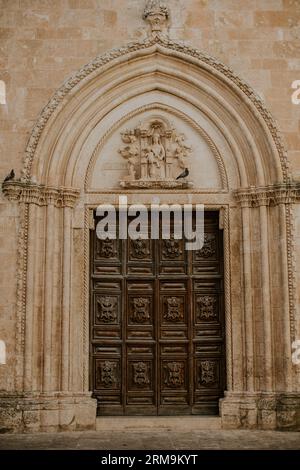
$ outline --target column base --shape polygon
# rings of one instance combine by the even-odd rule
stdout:
[[[224,397],[220,402],[220,412],[222,419],[222,429],[254,429],[275,430],[300,431],[300,394],[296,392],[294,393],[278,393],[266,392],[248,393],[226,392]]]
[[[0,392],[0,433],[22,433],[45,432],[73,431],[90,430],[96,430],[96,400],[91,398],[91,393],[49,393],[45,394],[37,393],[29,393],[17,394]]]

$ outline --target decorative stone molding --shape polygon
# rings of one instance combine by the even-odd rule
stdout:
[[[268,206],[274,206],[280,204],[291,204],[295,203],[300,202],[300,183],[289,182],[285,184],[272,185],[264,187],[252,187],[238,190],[234,193],[235,197],[239,204],[243,207],[258,207],[263,205]]]
[[[238,77],[230,68],[223,64],[218,60],[202,52],[197,49],[180,42],[176,42],[169,38],[161,34],[156,34],[142,41],[132,43],[118,49],[114,49],[96,58],[70,77],[54,95],[50,100],[43,110],[34,127],[27,145],[22,173],[22,182],[30,182],[32,165],[35,153],[42,133],[51,116],[56,110],[60,104],[70,92],[90,75],[99,71],[110,63],[135,52],[149,50],[150,48],[165,49],[168,55],[174,51],[178,54],[183,55],[188,59],[197,60],[207,67],[208,66],[220,74],[243,94],[252,104],[256,109],[266,124],[272,137],[273,141],[278,153],[282,168],[283,180],[287,183],[289,174],[286,152],[276,123],[272,116],[261,99],[252,89],[249,85]]]
[[[160,0],[148,0],[146,4],[143,16],[144,20],[150,23],[152,34],[156,34],[161,33],[166,26],[170,13],[168,8],[164,2]]]
[[[291,338],[293,342],[296,338],[296,307],[297,303],[296,296],[296,271],[295,248],[295,232],[294,213],[292,205],[287,205],[285,212],[287,235],[287,252],[288,274],[289,303],[290,320],[290,324]]]
[[[79,190],[71,188],[59,188],[51,187],[18,181],[12,181],[3,184],[2,189],[5,196],[11,201],[15,201],[20,203],[35,204],[41,206],[45,206],[51,204],[58,208],[67,207],[73,208],[79,195]]]

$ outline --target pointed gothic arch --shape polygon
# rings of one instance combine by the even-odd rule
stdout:
[[[56,173],[57,164],[66,169],[58,174],[72,173],[72,149],[81,138],[86,139],[86,135],[112,110],[132,97],[141,95],[153,90],[159,90],[167,96],[177,96],[208,115],[213,122],[231,141],[240,174],[240,187],[286,182],[289,177],[285,150],[276,123],[258,95],[245,82],[219,61],[193,48],[156,36],[150,39],[115,50],[98,57],[77,72],[60,87],[43,110],[33,130],[26,149],[22,180],[29,181],[31,176],[35,176],[43,184],[51,184],[51,172]],[[63,142],[64,154],[59,153]],[[61,183],[72,183],[71,178]]]
[[[291,343],[295,330],[293,303],[292,242],[290,231],[291,203],[296,194],[290,180],[285,152],[276,124],[261,100],[247,84],[219,61],[195,49],[156,35],[144,41],[115,50],[96,58],[65,82],[43,110],[33,130],[27,146],[21,180],[7,183],[3,189],[10,199],[20,204],[22,222],[19,243],[17,322],[22,326],[17,331],[16,389],[20,394],[20,407],[25,409],[28,397],[40,392],[40,404],[36,411],[39,429],[46,429],[45,418],[50,413],[57,429],[93,427],[95,422],[95,402],[90,396],[88,375],[89,363],[88,327],[89,279],[88,239],[92,210],[102,201],[114,203],[121,188],[91,188],[89,182],[101,145],[111,137],[111,130],[120,116],[126,120],[153,107],[185,120],[210,146],[224,186],[209,191],[205,188],[197,188],[191,192],[193,202],[201,202],[222,213],[222,226],[224,230],[227,358],[227,393],[221,405],[221,416],[224,427],[282,427],[284,423],[283,409],[296,387],[296,377],[291,368]],[[165,192],[161,196],[165,202],[172,202],[174,198],[187,201],[188,191]],[[130,191],[130,201],[135,202],[140,196],[138,192]],[[275,269],[277,285],[269,276]],[[38,337],[42,337],[41,353],[38,346]],[[34,424],[22,424],[27,430]],[[280,292],[280,309],[276,302]]]

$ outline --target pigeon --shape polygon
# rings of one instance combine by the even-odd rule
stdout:
[[[15,175],[15,173],[13,169],[12,169],[10,173],[6,176],[3,182],[7,182],[14,179]]]
[[[186,167],[183,172],[175,179],[178,180],[182,178],[187,178],[185,177],[189,176],[189,171]]]

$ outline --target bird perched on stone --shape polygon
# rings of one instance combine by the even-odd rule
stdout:
[[[15,173],[13,169],[12,169],[10,173],[6,176],[3,182],[7,182],[14,179],[15,175]]]
[[[185,177],[189,176],[189,171],[186,167],[183,172],[175,179],[178,180],[182,178],[187,178]]]

